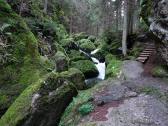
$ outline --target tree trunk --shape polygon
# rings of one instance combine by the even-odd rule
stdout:
[[[47,14],[48,4],[48,0],[45,0],[44,3],[44,13]]]
[[[23,5],[23,0],[20,1],[20,2],[19,15],[21,16],[22,15]]]
[[[127,42],[128,28],[128,4],[127,0],[125,0],[125,1],[124,5],[125,3],[124,7],[125,11],[124,12],[124,18],[123,31],[122,44],[122,51],[124,56],[128,55],[127,54]]]

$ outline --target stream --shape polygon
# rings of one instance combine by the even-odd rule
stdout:
[[[91,58],[98,70],[99,74],[96,78],[93,78],[85,80],[87,82],[85,83],[90,83],[97,80],[104,80],[105,78],[105,71],[106,67],[105,62],[101,63],[99,60],[92,56],[93,55],[97,53],[100,49],[97,49],[93,51],[89,54],[84,51],[80,49],[80,52],[84,53],[86,55]]]

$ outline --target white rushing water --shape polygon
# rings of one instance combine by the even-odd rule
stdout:
[[[104,80],[105,78],[105,71],[106,67],[105,62],[102,63],[97,59],[93,57],[92,57],[87,53],[82,50],[79,51],[81,52],[88,56],[89,58],[90,56],[92,60],[97,68],[99,72],[99,74],[97,78],[101,80]],[[100,49],[97,49],[91,52],[92,55],[97,53]]]
[[[95,50],[91,52],[92,55],[97,53],[100,49],[98,48],[99,49],[95,49]]]
[[[99,74],[97,78],[103,80],[105,79],[105,68],[106,70],[105,61],[104,63],[100,63],[99,60],[95,59],[97,58],[91,57],[92,61],[95,63],[97,64],[95,64],[99,72]]]

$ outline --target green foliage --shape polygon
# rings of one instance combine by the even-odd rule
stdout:
[[[65,38],[67,39],[62,39],[60,42],[60,43],[62,46],[67,52],[73,49],[78,49],[77,45],[76,44],[76,43],[73,38]]]
[[[83,105],[87,104],[96,92],[101,90],[105,87],[109,85],[108,80],[106,80],[108,81],[104,83],[100,83],[91,88],[87,89],[88,90],[79,91],[78,95],[76,96],[78,97],[73,98],[73,100],[70,104],[66,109],[61,119],[59,126],[77,126],[79,123],[81,115],[78,110],[81,105]],[[110,84],[112,84],[111,82]]]
[[[106,72],[106,76],[107,78],[112,77],[117,77],[121,70],[121,66],[122,62],[121,60],[117,60],[119,59],[112,57],[114,58],[110,60],[108,66],[107,64]]]
[[[82,39],[87,39],[88,38],[88,34],[87,36],[86,34],[82,32],[83,33],[74,34],[73,37],[75,41],[78,41]]]
[[[96,49],[96,48],[93,42],[92,42],[88,39],[83,39],[79,41],[80,45],[81,46],[79,47],[85,51],[90,52]]]
[[[151,95],[154,94],[156,95],[159,94],[159,90],[153,87],[145,87],[140,90],[145,93],[150,95],[151,93]]]
[[[90,103],[86,103],[80,106],[78,110],[81,115],[83,116],[88,114],[94,110],[94,108],[93,104],[89,102]]]
[[[109,52],[113,54],[117,54],[117,51],[120,46],[121,48],[121,32],[115,32],[108,30],[107,30],[102,34],[102,38],[101,38],[103,43],[102,44],[101,46],[102,50],[107,50],[105,51]]]
[[[10,61],[8,60],[5,64],[1,64],[0,81],[0,95],[2,95],[4,100],[3,103],[1,100],[1,105],[0,109],[6,109],[13,103],[17,96],[19,96],[22,91],[28,86],[32,83],[37,81],[40,78],[47,73],[46,68],[50,65],[48,65],[41,61],[38,51],[38,44],[37,40],[34,35],[29,29],[23,19],[19,16],[13,11],[11,11],[11,9],[7,3],[3,0],[0,0],[0,12],[1,10],[0,17],[0,22],[3,26],[0,31],[3,31],[3,35],[8,38],[7,39],[5,37],[5,41],[1,39],[4,44],[4,41],[9,48],[6,49],[6,51],[1,51],[6,54],[10,54]],[[6,33],[13,33],[11,34],[4,34]],[[10,37],[7,37],[7,35],[10,35]],[[6,100],[4,99],[7,98]]]
[[[111,54],[107,54],[105,57],[105,61],[107,65],[109,64],[112,59],[117,59],[116,56],[115,56]]]
[[[95,42],[96,38],[96,37],[92,35],[87,38],[92,42]]]
[[[143,19],[145,23],[149,26],[150,24],[148,19],[152,12],[152,0],[141,0],[141,14],[140,15]]]
[[[75,62],[79,60],[87,60],[88,58],[83,55],[84,54],[76,50],[70,50],[70,52],[68,54],[69,57],[71,62]]]
[[[19,97],[8,110],[5,115],[1,118],[0,123],[0,125],[6,126],[7,125],[15,126],[17,125],[19,121],[23,119],[27,113],[24,111],[22,110],[28,110],[30,105],[31,105],[31,99],[36,90],[39,89],[39,83],[43,82],[41,81],[43,80],[39,80],[39,81],[35,83],[35,84],[28,87]]]
[[[168,77],[168,68],[164,66],[156,66],[152,71],[152,75],[156,77],[160,77],[165,78],[163,77]]]
[[[63,115],[60,123],[59,126],[73,126],[77,125],[76,122],[77,124],[76,119],[78,122],[79,117],[80,119],[80,114],[78,110],[79,109],[79,105],[80,107],[82,103],[83,104],[87,103],[94,91],[93,92],[93,87],[92,89],[81,91],[79,92],[77,97],[73,98],[73,100],[70,104],[66,109]],[[73,115],[73,119],[72,117]]]
[[[135,57],[135,58],[139,56],[139,55],[143,50],[144,49],[144,45],[140,43],[137,42],[137,44],[136,42],[132,49],[129,53],[129,55]]]
[[[161,100],[168,102],[168,93],[167,92],[163,92],[160,90],[154,87],[150,86],[147,86],[142,88],[141,87],[140,91],[143,92],[148,95],[152,95],[160,99]]]
[[[60,24],[56,22],[46,19],[45,21],[41,21],[40,19],[27,18],[26,20],[29,26],[34,34],[38,35],[39,32],[41,32],[43,36],[47,37],[47,38],[51,40],[49,41],[53,41],[53,40],[58,42],[67,37],[67,33],[63,25]]]

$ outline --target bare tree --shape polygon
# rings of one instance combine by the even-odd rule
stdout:
[[[48,14],[47,13],[48,5],[48,0],[45,0],[44,3],[44,13]]]
[[[125,0],[124,3],[124,19],[123,30],[122,43],[122,47],[123,55],[126,56],[127,54],[127,42],[128,28],[128,4],[129,0]]]

